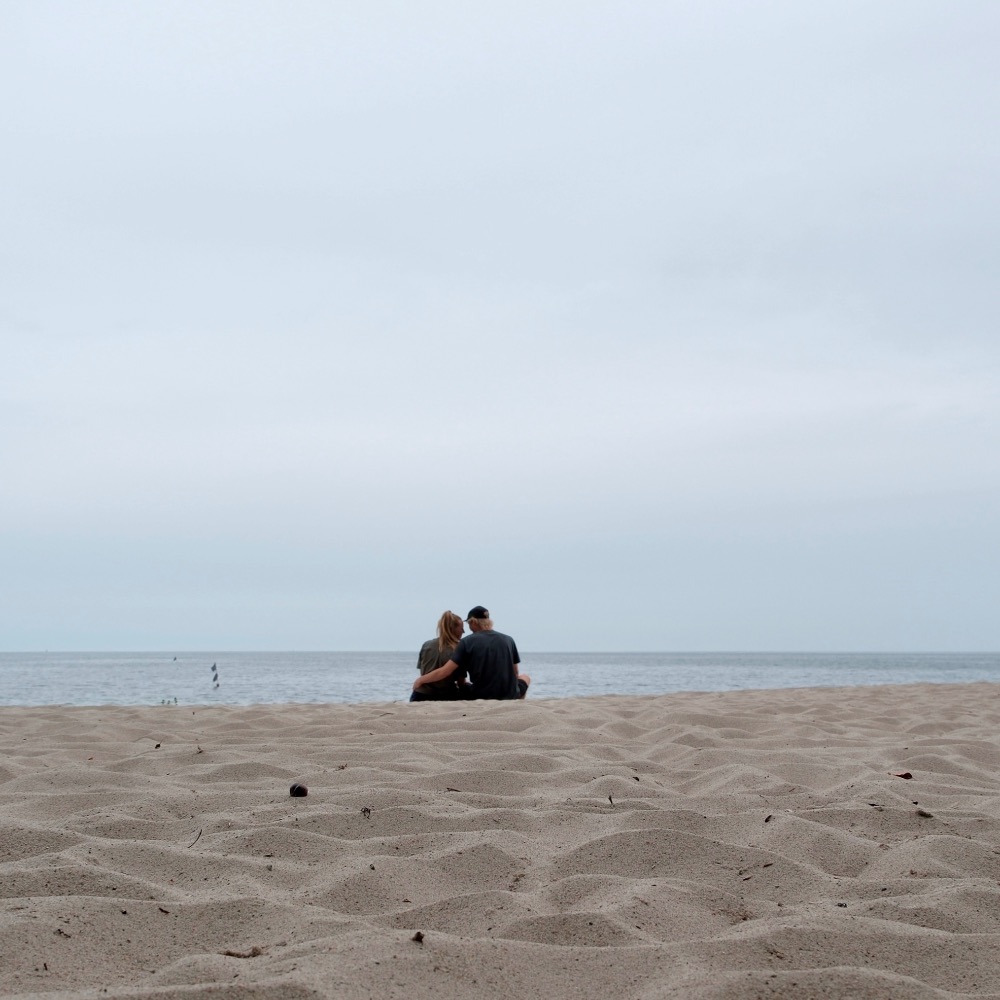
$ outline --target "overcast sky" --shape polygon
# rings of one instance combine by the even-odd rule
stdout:
[[[1000,650],[1000,176],[1000,5],[995,0],[544,2],[7,0],[0,7],[3,150],[0,162],[0,641],[2,649],[417,649],[443,611],[484,603],[524,650]]]

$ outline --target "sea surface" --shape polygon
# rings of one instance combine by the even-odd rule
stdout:
[[[50,652],[12,653],[0,653],[0,705],[180,705],[405,701],[417,672],[417,652]],[[522,671],[532,676],[531,698],[551,698],[614,694],[641,695],[677,692],[922,683],[1000,682],[1000,653],[665,653],[523,653]]]

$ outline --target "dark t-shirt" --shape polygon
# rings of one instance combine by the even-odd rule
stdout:
[[[460,671],[466,671],[473,686],[471,697],[486,699],[517,699],[519,695],[515,665],[520,662],[516,645],[510,636],[491,630],[470,633],[463,637],[451,655],[451,659],[457,663]]]

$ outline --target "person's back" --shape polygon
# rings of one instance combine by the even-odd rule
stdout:
[[[508,635],[495,631],[487,609],[477,605],[469,613],[467,620],[472,633],[463,637],[456,647],[451,658],[458,668],[467,674],[471,683],[471,690],[467,696],[473,698],[502,700],[524,698],[531,678],[519,674],[520,657],[514,640]]]
[[[467,672],[473,688],[472,697],[488,699],[512,699],[520,697],[516,665],[520,660],[513,638],[490,629],[474,632],[463,637],[450,657]]]
[[[464,630],[462,618],[447,610],[440,617],[437,627],[437,636],[423,643],[418,656],[418,669],[421,676],[425,676],[450,661],[453,652]],[[461,674],[456,672],[447,678],[424,686],[411,694],[410,701],[443,700],[455,700],[462,697],[465,685]]]
[[[464,698],[501,700],[525,698],[531,679],[519,671],[519,654],[513,639],[509,636],[495,631],[487,609],[478,605],[470,611],[466,620],[472,633],[459,641],[447,663],[417,678],[413,686],[414,695],[410,700],[424,700],[422,694],[427,686],[452,677],[468,674],[471,683],[461,691]]]

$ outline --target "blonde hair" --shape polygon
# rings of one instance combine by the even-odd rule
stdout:
[[[440,651],[455,648],[462,637],[464,628],[463,620],[456,614],[450,611],[445,611],[441,616],[437,624],[438,646]]]

